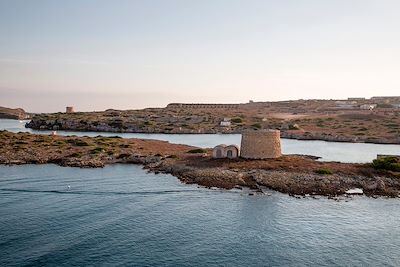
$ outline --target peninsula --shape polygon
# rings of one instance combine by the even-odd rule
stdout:
[[[173,103],[164,108],[150,108],[139,110],[115,110],[111,109],[99,112],[74,112],[73,107],[68,107],[65,113],[36,114],[26,126],[35,129],[84,131],[115,132],[191,134],[206,133],[239,133],[249,129],[279,129],[283,138],[348,142],[358,142],[391,144],[400,144],[400,97],[374,97],[370,99],[360,98],[350,98],[346,100],[301,100],[270,102],[252,102],[241,104],[191,104]]]
[[[22,120],[29,119],[30,117],[30,115],[25,112],[22,108],[18,108],[12,109],[14,108],[1,107],[0,105],[0,119],[11,119]]]
[[[83,167],[102,167],[107,164],[122,163],[140,164],[150,171],[157,173],[161,172],[171,174],[177,177],[184,183],[193,183],[208,187],[216,187],[229,189],[237,187],[249,187],[253,189],[259,189],[264,186],[271,189],[294,195],[315,195],[334,196],[346,194],[349,189],[361,188],[366,195],[398,197],[400,190],[400,163],[396,161],[378,161],[373,164],[351,164],[332,162],[320,162],[310,157],[298,155],[284,155],[278,158],[261,160],[237,158],[233,159],[213,159],[211,149],[169,143],[164,141],[137,139],[125,139],[118,137],[86,137],[37,135],[26,133],[13,133],[5,131],[0,131],[0,164],[37,164],[54,163],[62,166]],[[392,164],[392,168],[387,168],[388,164]]]

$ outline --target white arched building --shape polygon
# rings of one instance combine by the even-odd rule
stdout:
[[[231,145],[227,146],[223,144],[219,145],[216,145],[218,146],[214,147],[212,155],[213,155],[213,158],[235,158],[239,157],[239,147],[235,145]]]

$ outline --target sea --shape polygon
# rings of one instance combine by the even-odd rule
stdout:
[[[297,198],[269,190],[263,195],[250,193],[247,189],[223,190],[183,184],[175,177],[170,175],[149,173],[136,165],[118,164],[95,169],[82,169],[45,164],[38,165],[0,166],[0,266],[400,266],[400,200],[382,197],[376,199],[360,196],[335,200],[323,197],[313,198]],[[316,141],[283,140],[282,146],[285,153],[309,154],[321,156],[323,160],[336,160],[336,151],[342,149],[353,152],[346,156],[344,162],[366,162],[372,159],[372,155],[400,152],[400,146],[386,145],[331,143]],[[204,147],[210,147],[217,143],[240,143],[239,135],[146,135],[124,134],[123,137],[158,138],[177,143],[184,143]],[[24,122],[9,120],[0,120],[0,128],[12,131],[30,131],[23,127]],[[95,135],[100,133],[82,133],[60,132],[58,134]]]

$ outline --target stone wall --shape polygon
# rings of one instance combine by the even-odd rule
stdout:
[[[171,103],[167,105],[167,108],[176,108],[195,109],[232,109],[239,108],[242,104],[198,104],[192,103],[194,104],[180,103]]]
[[[241,157],[246,158],[253,159],[276,158],[281,156],[280,130],[261,130],[259,131],[246,131],[242,133],[241,147],[240,152]]]

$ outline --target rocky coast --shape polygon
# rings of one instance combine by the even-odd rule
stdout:
[[[246,187],[260,191],[265,187],[292,195],[315,195],[332,196],[345,195],[349,189],[360,188],[367,196],[383,196],[398,197],[400,190],[400,172],[377,169],[370,164],[353,164],[333,162],[321,162],[307,156],[295,155],[285,155],[276,159],[254,160],[240,159],[212,159],[210,150],[156,140],[132,139],[125,139],[117,137],[101,137],[51,136],[23,133],[13,133],[5,131],[0,131],[0,164],[37,164],[54,163],[62,166],[83,167],[102,167],[108,164],[122,163],[131,164],[140,164],[151,172],[172,174],[185,183],[192,183],[208,187],[215,187],[228,189]]]

